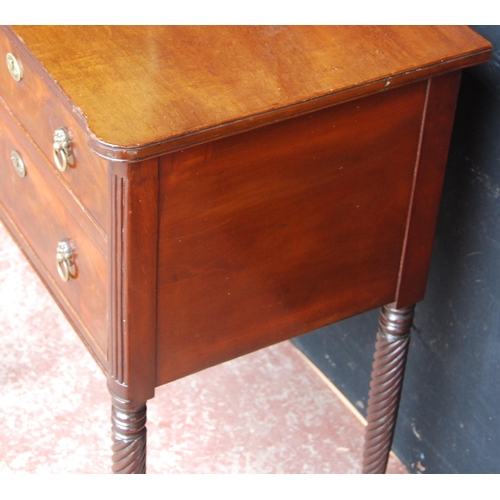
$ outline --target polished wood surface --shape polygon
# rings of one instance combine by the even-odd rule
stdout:
[[[101,359],[105,359],[107,344],[106,256],[107,248],[101,234],[71,197],[38,152],[35,144],[26,137],[0,101],[0,202],[11,221],[11,230],[21,234],[30,248],[35,250],[41,271],[50,287],[64,303],[64,306],[76,320],[82,333]],[[67,282],[63,282],[58,275],[56,264],[56,252],[58,241],[67,237],[74,250],[74,277]],[[18,151],[26,165],[26,177],[20,177],[14,168],[10,156],[12,151]]]
[[[158,193],[159,159],[152,159],[133,164],[117,163],[110,166],[109,174],[110,178],[109,211],[110,225],[114,230],[110,235],[110,243],[108,257],[109,293],[109,347],[110,369],[108,383],[113,394],[123,400],[139,402],[153,397],[156,384],[157,313],[158,237]]]
[[[16,26],[10,35],[13,40],[21,40],[48,73],[47,83],[62,90],[65,103],[89,125],[91,146],[103,155],[113,158],[135,159],[206,141],[373,92],[485,61],[489,58],[490,46],[484,39],[466,27],[448,26],[290,26],[166,26],[78,26]]]
[[[429,80],[427,92],[425,112],[426,116],[422,129],[413,189],[411,205],[396,297],[397,307],[403,307],[420,301],[424,298],[441,193],[453,123],[461,73],[455,72]]]
[[[363,458],[363,474],[380,474],[385,472],[392,443],[402,388],[410,340],[410,334],[413,323],[415,305],[411,305],[398,309],[393,302],[381,308],[379,319],[379,329],[377,333],[371,378],[367,414],[367,424],[365,432],[365,444]]]
[[[162,159],[160,185],[160,215],[158,281],[158,383],[162,383],[392,301],[395,296],[426,96],[426,83],[422,82],[365,98],[362,104],[355,101],[168,156]]]
[[[116,472],[145,471],[145,405],[157,386],[221,362],[389,302],[400,311],[423,299],[461,69],[488,59],[492,46],[466,27],[279,26],[174,27],[30,26],[1,29],[0,49],[15,54],[24,68],[24,77],[16,83],[4,66],[0,71],[0,175],[0,215],[106,373],[113,402],[114,463]],[[57,172],[52,157],[53,130],[63,125],[69,132],[76,163],[64,173]],[[73,245],[77,272],[67,283],[58,281],[55,258],[57,240],[67,237]],[[29,175],[20,179],[10,163],[12,147],[26,158]],[[392,429],[387,428],[382,438],[390,444]],[[401,380],[391,386],[397,392],[401,387]]]
[[[48,163],[53,165],[53,153],[54,131],[60,127],[65,127],[71,137],[72,161],[65,172],[60,172],[54,167],[54,173],[71,193],[74,199],[88,215],[92,219],[97,223],[101,232],[105,237],[107,229],[107,166],[106,161],[94,154],[87,145],[87,136],[84,123],[79,123],[75,116],[52,91],[45,75],[37,73],[30,65],[30,57],[22,51],[0,32],[0,52],[2,59],[0,66],[0,82],[1,96],[35,142]],[[23,68],[23,78],[17,83],[10,75],[4,60],[6,52],[17,53]]]

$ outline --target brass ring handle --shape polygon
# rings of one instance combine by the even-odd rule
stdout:
[[[69,266],[67,262],[68,261],[58,261],[57,265],[58,273],[62,280],[66,282],[69,281],[70,275]]]
[[[70,243],[67,239],[63,239],[58,242],[56,258],[57,262],[57,267],[58,273],[62,280],[66,282],[70,280],[71,274],[70,270],[72,265],[71,261],[72,259],[72,251]]]
[[[11,53],[6,53],[6,60],[8,69],[13,79],[18,83],[23,77],[23,69],[21,64],[19,60]]]
[[[66,153],[64,149],[60,149],[56,146],[55,142],[54,144],[53,155],[55,164],[59,171],[64,172],[67,168],[68,158]]]
[[[53,154],[55,164],[57,168],[60,172],[64,172],[67,168],[68,163],[71,155],[71,147],[68,132],[62,127],[57,129],[54,133]]]
[[[17,151],[13,150],[11,153],[11,159],[15,170],[20,177],[25,177],[27,172],[25,164],[21,156]]]

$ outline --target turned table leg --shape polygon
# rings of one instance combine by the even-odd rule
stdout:
[[[112,450],[113,454],[112,458],[113,462],[112,468],[114,474],[146,474],[146,403],[136,404],[123,400],[112,394],[112,427],[113,441]]]
[[[404,374],[414,310],[414,305],[397,309],[393,303],[382,307],[380,315],[370,387],[367,415],[368,424],[366,429],[363,462],[363,473],[385,473],[389,454],[393,438]]]

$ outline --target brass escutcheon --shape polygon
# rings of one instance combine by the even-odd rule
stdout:
[[[68,162],[71,156],[71,148],[69,136],[65,128],[61,127],[56,129],[54,133],[53,154],[55,164],[59,171],[64,172],[67,168]]]
[[[56,257],[57,263],[57,268],[59,275],[63,281],[67,282],[71,276],[71,272],[70,272],[72,264],[72,251],[70,243],[67,239],[63,239],[58,242],[57,249]]]
[[[14,80],[18,83],[23,77],[23,69],[21,64],[19,60],[11,53],[6,53],[6,60],[9,71]]]
[[[20,177],[25,177],[27,172],[25,164],[21,156],[17,151],[13,150],[11,153],[11,158],[13,166],[17,173]]]

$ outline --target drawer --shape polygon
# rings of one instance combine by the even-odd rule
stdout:
[[[20,45],[11,41],[0,29],[0,88],[1,96],[36,143],[52,168],[53,175],[57,176],[65,186],[98,224],[105,235],[107,228],[107,208],[106,204],[107,184],[107,162],[93,153],[87,146],[85,130],[59,99],[48,83],[49,77],[45,75],[41,76],[34,68],[35,62]],[[62,126],[67,132],[70,140],[71,156],[68,166],[64,172],[60,172],[55,166],[54,155],[54,132]],[[22,78],[17,82],[10,73],[6,59],[7,54],[12,54],[22,68]]]
[[[7,225],[31,259],[40,274],[67,314],[101,361],[106,361],[107,332],[106,243],[100,232],[77,204],[69,193],[55,178],[50,168],[39,154],[34,143],[25,136],[8,114],[4,106],[0,106],[0,210]],[[58,271],[56,258],[58,242],[66,238],[73,250],[72,267],[72,277],[67,281],[62,280]],[[11,157],[13,150],[19,154],[25,166],[25,175],[21,176],[14,167]]]

